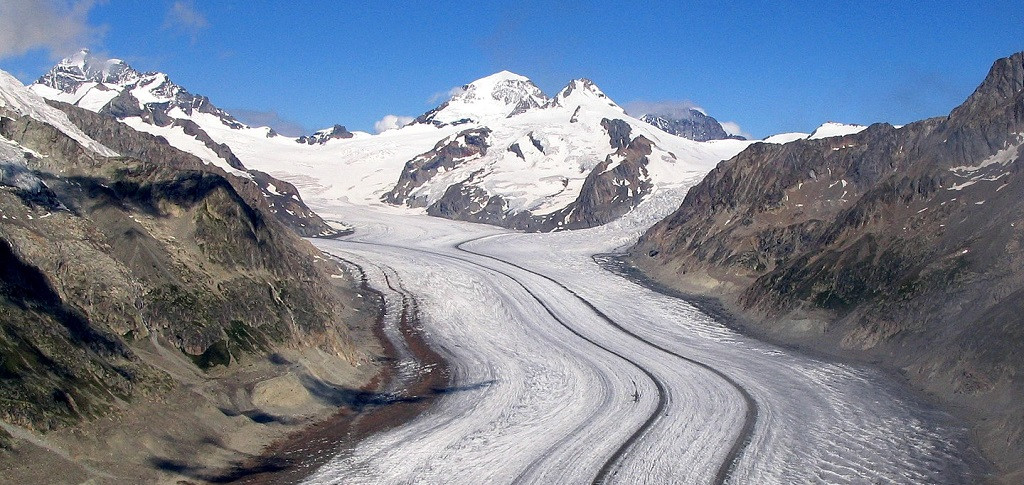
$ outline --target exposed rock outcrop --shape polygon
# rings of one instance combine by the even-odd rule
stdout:
[[[383,201],[394,204],[405,204],[415,207],[421,207],[426,205],[423,199],[410,196],[415,189],[439,173],[451,170],[460,164],[474,157],[485,155],[488,149],[488,138],[491,132],[488,128],[478,128],[464,131],[438,142],[432,150],[420,155],[406,163],[405,167],[395,187],[383,196]]]
[[[546,224],[557,229],[574,229],[592,227],[604,224],[616,219],[637,206],[650,191],[652,186],[646,167],[649,161],[647,157],[652,153],[652,143],[642,135],[622,146],[594,169],[588,176],[577,199],[570,205],[545,218]]]

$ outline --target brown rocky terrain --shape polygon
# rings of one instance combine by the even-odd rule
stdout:
[[[926,120],[898,128],[879,123],[858,134],[784,144],[756,144],[720,165],[688,193],[679,209],[646,232],[630,253],[630,261],[657,281],[690,294],[717,297],[748,321],[747,331],[773,340],[876,362],[902,372],[914,386],[938,397],[971,424],[974,438],[999,470],[998,481],[1017,484],[1024,480],[1024,400],[1024,230],[1024,52],[997,61],[976,91],[947,117]]]
[[[4,478],[24,483],[173,481],[189,470],[222,466],[258,451],[275,437],[338,409],[331,395],[362,387],[376,372],[368,357],[381,351],[370,331],[380,307],[351,272],[326,258],[277,219],[257,180],[233,176],[169,145],[164,139],[135,131],[108,116],[60,104],[79,129],[122,155],[108,158],[86,148],[54,126],[0,105],[0,141],[23,153],[24,169],[38,184],[11,183],[6,159],[0,183],[0,444],[0,465]]]

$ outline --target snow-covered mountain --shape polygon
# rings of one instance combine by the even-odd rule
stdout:
[[[47,98],[65,102],[95,111],[113,114],[119,118],[134,115],[147,119],[151,124],[164,125],[173,123],[174,112],[179,111],[187,116],[197,111],[217,116],[225,125],[239,128],[243,125],[226,112],[212,105],[208,98],[190,93],[184,88],[172,82],[166,74],[157,72],[140,73],[120,59],[103,59],[92,55],[89,50],[83,49],[74,55],[63,60],[31,85],[31,89]]]
[[[234,175],[251,179],[258,185],[279,219],[305,236],[329,235],[337,232],[305,206],[297,190],[290,184],[245,166],[232,151],[230,146],[216,140],[207,133],[206,128],[213,127],[231,130],[253,130],[225,111],[215,106],[204,96],[196,95],[170,80],[166,74],[157,72],[140,73],[122,60],[100,58],[83,49],[74,55],[61,61],[28,88],[44,98],[71,104],[91,111],[113,116],[137,130],[164,137],[170,144]],[[325,139],[343,136],[344,127],[336,127],[308,138],[288,139],[292,143],[318,143]],[[255,129],[265,137],[277,137],[276,133],[268,128]]]
[[[605,223],[628,211],[656,191],[684,187],[697,181],[718,162],[731,157],[751,143],[739,140],[695,141],[676,136],[629,115],[588,79],[573,80],[551,98],[527,78],[504,70],[454,89],[449,100],[422,115],[408,126],[376,135],[345,130],[341,125],[299,139],[280,136],[267,127],[248,127],[204,98],[189,92],[162,73],[140,73],[118,60],[98,60],[85,51],[62,62],[31,87],[41,95],[114,116],[136,129],[165,137],[170,143],[224,169],[247,173],[253,168],[294,183],[308,195],[364,203],[387,203],[425,209],[429,214],[532,230],[587,227]]]
[[[507,71],[501,71],[455,89],[448,100],[436,108],[415,119],[413,124],[429,124],[439,127],[471,123],[484,124],[512,116],[544,105],[549,102],[548,98],[529,78]]]
[[[530,80],[516,74],[502,72],[468,84],[448,102],[420,117],[420,124],[429,123],[440,129],[458,128],[406,163],[397,184],[383,195],[387,202],[425,208],[429,214],[533,230],[587,227],[602,224],[622,215],[656,190],[677,187],[702,176],[719,161],[740,152],[748,143],[735,140],[702,143],[677,137],[630,116],[588,79],[573,80],[554,96],[548,99]]]

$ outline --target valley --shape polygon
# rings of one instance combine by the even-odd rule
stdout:
[[[590,230],[543,234],[523,234],[405,214],[386,208],[316,207],[326,217],[343,217],[357,227],[356,235],[342,240],[320,240],[316,246],[337,256],[365,258],[394,269],[404,288],[417,298],[419,316],[431,344],[452,362],[452,383],[433,409],[407,424],[372,437],[334,459],[309,479],[309,483],[373,483],[412,480],[431,482],[605,482],[612,483],[721,482],[761,483],[903,481],[962,484],[983,471],[963,429],[949,416],[905,392],[886,374],[860,366],[816,360],[742,336],[686,303],[630,283],[596,265],[589,255],[615,250],[627,244],[641,223],[634,219]]]
[[[284,136],[265,126],[250,126],[159,72],[146,72],[82,49],[27,86],[0,70],[0,316],[0,467],[15,482],[298,483],[1014,483],[1022,471],[1020,295],[1024,287],[1021,157],[1024,134],[1024,52],[997,61],[975,93],[947,116],[902,125],[825,123],[809,133],[782,133],[751,141],[694,107],[679,115],[627,112],[587,78],[572,79],[551,97],[525,76],[502,70],[453,89],[438,106],[374,135],[336,125],[302,136]]]

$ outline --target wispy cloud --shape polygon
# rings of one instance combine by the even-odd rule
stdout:
[[[688,119],[690,116],[690,110],[695,110],[700,112],[706,114],[705,110],[689,100],[644,101],[640,100],[626,103],[623,107],[628,114],[638,117],[647,114],[669,117],[675,119]]]
[[[441,102],[447,101],[453,97],[464,92],[466,88],[461,85],[452,88],[446,91],[440,92],[435,93],[428,98],[427,103],[432,105],[437,104]]]
[[[102,37],[104,28],[90,25],[87,13],[100,2],[93,0],[83,0],[72,2],[53,0],[1,0],[0,5],[0,59],[20,55],[34,49],[47,49],[54,58],[66,56],[81,47],[89,45]]]
[[[412,122],[415,118],[407,116],[401,116],[389,114],[374,123],[374,128],[377,133],[381,133],[388,130],[400,128]]]
[[[720,121],[719,124],[721,125],[725,132],[731,135],[738,135],[748,139],[755,139],[752,135],[746,132],[742,129],[738,123],[730,121]]]
[[[204,15],[198,11],[192,1],[176,1],[172,5],[165,17],[163,28],[169,30],[177,31],[190,37],[193,42],[196,41],[200,32],[209,26],[209,23]]]
[[[308,129],[301,124],[285,118],[275,111],[263,111],[247,109],[230,109],[228,111],[239,120],[251,126],[268,126],[278,133],[285,136],[295,137],[310,133]]]

